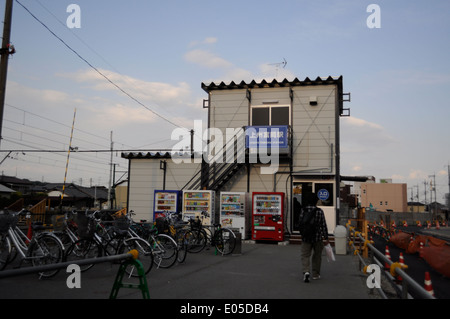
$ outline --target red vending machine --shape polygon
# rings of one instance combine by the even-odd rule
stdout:
[[[280,192],[253,192],[252,197],[252,239],[257,240],[284,241],[284,202],[285,194]]]

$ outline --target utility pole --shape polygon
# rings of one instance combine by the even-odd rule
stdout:
[[[450,211],[450,165],[447,165],[448,171],[448,180],[449,192],[447,196],[447,201],[448,211]]]
[[[0,144],[2,139],[2,128],[4,108],[4,104],[6,92],[6,88],[7,74],[9,55],[15,53],[15,50],[13,46],[10,46],[10,39],[12,16],[13,0],[6,0],[5,8],[5,12],[3,32],[2,46],[0,50],[1,55],[0,68]]]
[[[108,204],[109,208],[112,208],[111,201],[112,182],[113,163],[113,131],[111,131],[110,134],[111,143],[110,150],[110,175],[109,179],[108,196]]]
[[[424,204],[427,205],[427,182],[425,179],[424,184],[424,192],[425,200]]]
[[[437,204],[436,191],[435,174],[432,175],[427,176],[434,179],[432,180],[434,181],[430,181],[431,187],[430,191],[431,193],[431,198],[430,207],[431,209],[432,201],[432,193],[434,189],[435,197],[435,209],[433,214],[431,215],[434,216],[437,218]]]

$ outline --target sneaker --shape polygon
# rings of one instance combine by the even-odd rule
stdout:
[[[313,278],[311,279],[316,280],[320,279],[320,275],[313,275]]]
[[[308,283],[309,281],[310,273],[309,272],[305,272],[304,274],[304,278],[303,279],[305,283]]]

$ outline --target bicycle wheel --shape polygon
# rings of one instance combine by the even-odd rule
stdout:
[[[206,234],[203,230],[197,231],[199,230],[189,230],[185,235],[185,242],[187,245],[187,251],[191,253],[197,253],[201,251],[205,248],[207,240],[207,238]]]
[[[64,246],[66,250],[70,248],[70,247],[73,243],[73,241],[69,235],[65,232],[61,231],[56,232],[56,231],[52,233],[59,238]]]
[[[153,252],[154,258],[154,262],[158,267],[165,268],[169,268],[177,261],[178,251],[177,244],[175,240],[171,237],[167,235],[163,234],[159,234],[152,238],[151,245]]]
[[[102,257],[102,251],[101,247],[95,240],[91,239],[80,239],[73,243],[68,250],[66,256],[66,261],[73,261],[76,265],[77,261],[91,258]],[[80,271],[82,272],[92,268],[95,264],[87,264],[83,265],[80,265]]]
[[[151,247],[149,243],[143,239],[135,237],[124,240],[120,245],[118,250],[118,254],[126,253],[134,249],[138,250],[138,259],[141,263],[144,269],[145,274],[149,273],[152,267],[154,260]],[[130,265],[124,270],[131,276],[139,276],[138,272],[135,267]]]
[[[178,250],[178,255],[177,260],[179,263],[183,263],[185,261],[187,254],[187,241],[185,238],[185,232],[183,231],[178,231],[176,234],[176,239]]]
[[[29,253],[28,257],[30,257],[33,266],[48,265],[58,263],[63,261],[64,257],[64,248],[59,240],[55,236],[44,234],[34,239],[31,243],[29,249]],[[46,271],[38,273],[40,277],[48,278],[54,276],[59,272],[59,268],[55,270]]]
[[[236,245],[236,237],[234,233],[230,230],[225,228],[221,228],[221,229],[217,231],[214,237],[215,246],[219,252],[223,255],[227,255],[232,253],[233,252]]]
[[[11,252],[11,244],[9,238],[5,235],[0,235],[0,271],[4,269],[9,261],[10,256]]]

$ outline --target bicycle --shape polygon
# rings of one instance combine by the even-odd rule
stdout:
[[[0,215],[0,270],[2,270],[15,259],[18,254],[21,258],[19,267],[25,262],[29,262],[34,266],[38,266],[58,263],[64,261],[64,247],[61,241],[54,234],[47,232],[36,232],[44,229],[41,223],[32,223],[31,225],[33,232],[32,238],[30,240],[17,225],[19,215],[24,214],[30,215],[31,213],[24,209],[18,212],[3,211]],[[52,277],[58,273],[59,269],[54,270],[39,272],[39,278],[48,278]]]
[[[186,226],[188,223],[181,220],[179,213],[171,212],[165,212],[166,217],[162,217],[155,220],[155,225],[158,230],[158,233],[162,233],[166,234],[174,239],[177,244],[178,253],[177,260],[180,263],[184,263],[187,255],[187,244],[185,239],[185,235],[187,230]]]
[[[154,257],[154,262],[158,268],[169,268],[174,265],[178,258],[178,246],[176,241],[171,237],[165,234],[159,233],[157,228],[154,227],[150,224],[144,221],[139,223],[133,222],[130,227],[129,232],[134,236],[138,236],[144,239],[149,243],[153,253]],[[133,214],[131,210],[127,216],[127,218],[131,218],[128,216]]]
[[[215,246],[216,250],[223,255],[229,255],[234,251],[236,244],[236,236],[230,228],[223,227],[219,224],[215,224],[208,226],[203,225],[199,218],[189,220],[191,228],[185,235],[188,247],[188,252],[196,253],[201,252],[209,242],[210,246]],[[206,215],[206,212],[202,212],[202,217]],[[208,231],[204,230],[208,228]]]
[[[62,242],[66,250],[76,241],[80,238],[77,235],[77,226],[73,219],[68,215],[77,214],[73,211],[72,214],[66,213],[62,215],[52,215],[53,232]]]
[[[124,225],[121,220],[117,221],[113,221],[112,230],[109,232],[111,237],[108,241],[101,237],[96,231],[96,223],[94,214],[77,214],[78,234],[81,238],[73,243],[67,252],[67,261],[75,261],[81,259],[100,257],[104,255],[108,256],[117,254],[121,254],[131,250],[136,249],[139,253],[139,259],[143,266],[146,274],[150,272],[153,264],[153,254],[149,243],[143,239],[138,237],[129,237],[128,224]],[[129,266],[125,271],[131,276],[139,276],[133,267]],[[81,272],[93,268],[94,264],[88,264],[80,267]]]

